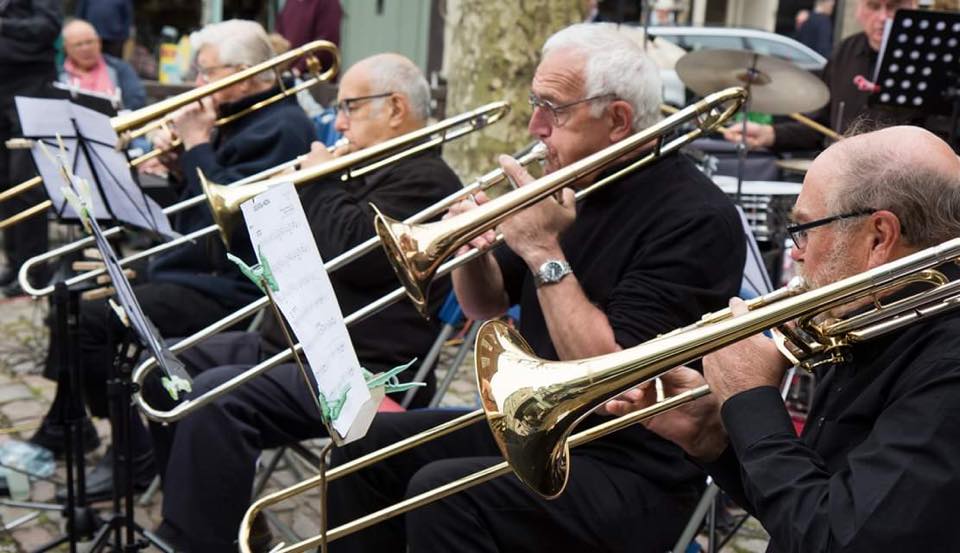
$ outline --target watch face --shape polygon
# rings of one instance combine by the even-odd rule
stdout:
[[[546,263],[544,268],[543,275],[545,281],[554,282],[558,280],[563,274],[564,269],[561,263],[555,261],[551,261]]]

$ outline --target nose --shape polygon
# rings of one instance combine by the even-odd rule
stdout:
[[[528,125],[528,131],[531,136],[542,140],[550,136],[552,128],[548,116],[543,109],[535,106]]]
[[[335,120],[335,128],[339,133],[343,134],[349,127],[349,120],[343,111],[338,111]]]
[[[793,261],[798,263],[803,261],[803,255],[801,250],[793,244],[790,249],[789,254]]]

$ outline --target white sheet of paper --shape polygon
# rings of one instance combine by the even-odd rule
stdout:
[[[300,201],[293,184],[286,183],[274,187],[242,205],[242,210],[254,250],[266,258],[279,288],[274,297],[281,311],[300,342],[320,390],[327,399],[339,398],[346,388],[347,398],[339,417],[331,424],[344,443],[363,436],[371,418],[360,414],[368,410],[368,403],[375,402],[366,385],[358,359],[354,350],[333,288],[325,269]]]

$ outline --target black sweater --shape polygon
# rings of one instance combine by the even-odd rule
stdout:
[[[578,205],[576,221],[561,238],[561,247],[588,299],[606,314],[618,345],[625,349],[698,319],[702,313],[726,307],[729,298],[739,293],[745,259],[745,241],[739,217],[731,201],[686,159],[674,154],[643,170],[635,172],[592,194]],[[704,482],[699,470],[684,458],[682,449],[637,425],[573,450],[572,454],[592,456],[624,470],[637,472],[665,487],[696,486]],[[508,248],[500,248],[497,253],[510,301],[521,305],[519,329],[539,357],[558,359],[541,311],[532,275],[523,261]],[[590,416],[581,426],[582,430],[606,417]]]
[[[179,195],[182,200],[203,193],[197,169],[202,170],[207,179],[218,184],[227,184],[278,165],[307,152],[314,137],[314,127],[295,99],[291,97],[240,118],[216,130],[212,142],[198,145],[183,153],[180,158],[184,181]],[[157,257],[150,265],[149,276],[152,281],[175,283],[202,291],[227,306],[241,306],[259,297],[259,292],[227,258],[219,233],[201,238],[196,244],[175,250]],[[172,224],[176,231],[185,234],[213,223],[208,206],[203,204],[173,215]],[[245,226],[239,216],[230,239],[232,252],[251,264],[255,260]],[[277,88],[221,107],[220,115],[234,113],[274,93]]]

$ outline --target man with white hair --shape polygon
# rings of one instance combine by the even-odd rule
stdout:
[[[262,450],[323,436],[325,428],[309,388],[294,363],[280,366],[207,405],[177,424],[166,464],[163,513],[164,522],[159,531],[181,550],[202,552],[235,551],[239,523],[249,503],[257,459]],[[404,219],[459,190],[460,181],[435,150],[430,150],[399,160],[369,174],[346,181],[333,177],[306,186],[300,194],[321,256],[328,260],[375,235],[373,204],[392,217]],[[336,128],[350,141],[345,150],[364,149],[425,127],[429,117],[430,88],[417,65],[399,54],[380,54],[359,61],[344,74],[339,86]],[[424,358],[440,329],[438,320],[425,321],[411,304],[402,301],[349,328],[351,340],[361,365],[374,372],[381,372],[418,358]],[[231,333],[220,335],[188,353],[191,360],[203,357],[204,371],[194,381],[194,398],[287,347],[275,317],[268,314],[259,333]],[[384,253],[379,248],[329,275],[343,314],[349,314],[396,289],[398,283]],[[449,279],[442,279],[430,292],[431,311],[436,312],[450,289]],[[435,381],[431,372],[411,405],[425,407],[434,391]],[[315,142],[309,165],[333,157]],[[237,359],[239,350],[252,351],[245,359]],[[400,374],[401,381],[411,379],[412,371]]]
[[[771,340],[759,333],[704,358],[704,375],[682,366],[661,378],[667,395],[709,383],[712,395],[650,420],[647,427],[678,444],[714,476],[716,482],[764,526],[770,536],[769,552],[813,552],[938,551],[955,547],[955,503],[960,491],[960,410],[956,409],[960,390],[960,314],[955,310],[935,316],[929,315],[879,337],[851,345],[815,368],[817,385],[802,434],[798,436],[778,390],[788,364]],[[960,161],[946,143],[920,127],[900,126],[847,138],[827,149],[811,165],[792,213],[793,257],[808,285],[819,288],[960,236]],[[831,316],[843,318],[879,301],[886,306],[926,287],[918,284],[884,291],[832,310]],[[648,405],[642,394],[631,394],[609,406],[618,413]],[[952,259],[937,268],[954,283],[960,274]],[[742,302],[731,301],[735,313],[746,312]]]
[[[198,173],[199,169],[213,182],[229,183],[286,162],[309,150],[315,129],[294,98],[281,100],[214,130],[216,118],[236,113],[277,92],[279,87],[271,73],[266,73],[233,85],[181,109],[174,117],[174,127],[183,144],[182,150],[165,160],[181,177],[171,183],[177,190],[181,200],[203,194]],[[215,234],[151,259],[147,269],[146,282],[135,284],[134,291],[144,311],[165,338],[189,335],[256,299],[259,292],[227,258],[219,236]],[[256,22],[233,20],[206,26],[192,36],[198,85],[214,81],[274,57],[264,29]],[[107,381],[111,377],[114,352],[125,330],[105,299],[82,301],[79,342],[85,399],[93,416],[108,416]],[[138,415],[131,418],[135,457],[135,485],[144,489],[155,475],[149,436]],[[109,452],[86,479],[87,497],[95,500],[109,497],[112,490],[112,457]],[[186,234],[214,223],[207,205],[198,205],[174,215],[171,222],[177,233]],[[50,449],[62,450],[62,435],[53,423],[64,398],[58,393],[40,430],[31,440]],[[230,241],[236,254],[251,262],[254,258],[245,230],[239,224]],[[53,377],[60,367],[48,366],[48,376]],[[63,340],[51,339],[51,348],[57,348]],[[53,363],[59,357],[52,353],[49,358]]]
[[[513,303],[521,305],[519,328],[539,358],[573,360],[617,351],[699,318],[701,313],[723,306],[725,294],[739,290],[745,250],[740,222],[733,204],[687,160],[674,153],[603,188],[575,206],[573,189],[564,189],[560,200],[551,197],[514,215],[499,226],[507,245],[453,272],[454,289],[466,315],[477,320],[501,316]],[[395,518],[331,543],[330,551],[486,552],[491,551],[664,551],[673,544],[696,502],[705,480],[678,448],[638,426],[572,450],[570,482],[561,497],[547,502],[511,476],[496,479],[408,513],[405,521]],[[529,132],[548,146],[546,172],[554,172],[626,138],[659,120],[660,84],[657,71],[638,46],[608,24],[578,24],[556,33],[547,41],[531,87]],[[501,461],[500,453],[484,423],[438,439],[329,484],[329,523],[335,526]],[[366,438],[333,451],[335,466],[460,415],[458,410],[379,414]],[[641,156],[633,151],[616,164],[572,184],[580,189]],[[533,180],[512,158],[502,156],[501,165],[520,186]],[[450,210],[453,215],[475,208],[474,202],[463,202]],[[600,413],[583,421],[584,428],[605,419]],[[490,233],[473,241],[477,247],[489,244]]]

